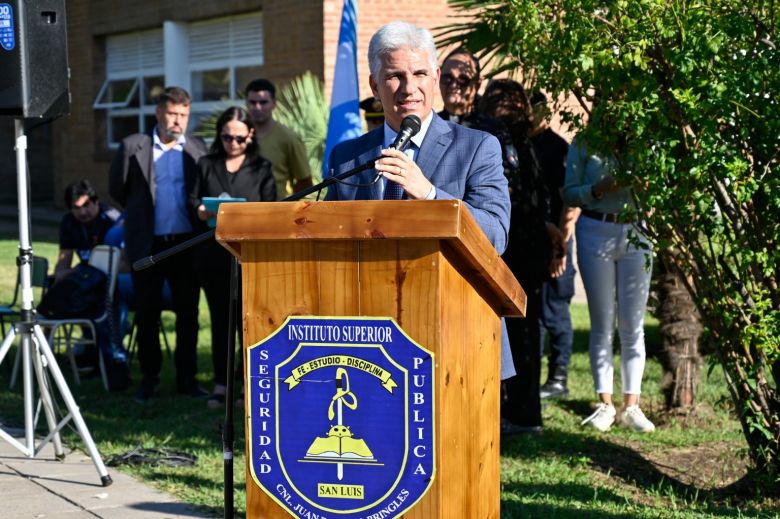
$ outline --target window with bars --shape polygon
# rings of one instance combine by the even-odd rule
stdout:
[[[192,98],[190,130],[198,128],[203,120],[222,108],[233,105],[243,97],[243,88],[251,80],[261,75],[263,60],[262,13],[253,13],[190,23],[178,38],[166,39],[163,28],[106,37],[106,78],[95,99],[93,108],[106,111],[107,123],[107,145],[113,149],[125,136],[139,132],[148,132],[156,124],[155,111],[157,97],[165,86],[165,78],[180,75],[183,68],[189,74],[175,83],[187,88]],[[165,41],[170,45],[175,41],[186,47],[186,52],[171,54],[187,62],[165,63]]]
[[[220,109],[232,105],[243,98],[243,90],[247,83],[261,75],[263,62],[262,17],[260,13],[254,13],[249,15],[235,16],[192,23],[188,28],[188,58],[190,90],[193,102],[189,127],[198,134],[202,128],[202,121]]]
[[[107,110],[107,143],[115,145],[128,134],[148,131],[155,122],[154,112],[156,97],[164,86],[163,33],[160,29],[108,37],[106,41],[106,79],[95,99],[94,108]]]

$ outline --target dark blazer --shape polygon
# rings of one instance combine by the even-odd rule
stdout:
[[[483,231],[500,254],[506,248],[510,217],[510,204],[507,181],[504,176],[500,145],[496,138],[485,132],[474,130],[446,121],[433,112],[433,118],[417,155],[416,162],[426,177],[436,187],[436,199],[462,199]],[[380,156],[383,143],[384,129],[380,127],[356,139],[342,143],[335,147],[330,155],[329,168],[336,175]],[[383,198],[384,182],[371,183],[370,187],[358,187],[345,184],[335,184],[329,188],[326,200],[374,200]],[[351,184],[370,184],[377,173],[373,168],[359,174],[347,181]]]
[[[120,147],[111,164],[109,183],[109,192],[113,199],[125,209],[125,234],[126,250],[129,261],[133,262],[151,253],[154,237],[154,213],[156,188],[153,154],[153,141],[150,134],[134,134],[127,137],[121,142]],[[187,133],[184,148],[184,169],[186,193],[190,193],[197,173],[197,160],[207,153],[206,144],[200,139]],[[190,210],[190,218],[194,229],[198,229],[198,222],[195,212]]]
[[[275,180],[273,176],[271,162],[260,156],[248,160],[234,173],[229,173],[225,165],[225,158],[215,154],[210,154],[200,158],[198,162],[198,172],[190,196],[190,203],[196,211],[203,197],[215,197],[224,192],[233,197],[244,197],[248,202],[271,201],[277,200]]]

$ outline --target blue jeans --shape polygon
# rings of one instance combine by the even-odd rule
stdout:
[[[592,374],[597,394],[613,394],[613,342],[616,314],[621,350],[621,367],[622,389],[624,394],[640,394],[645,361],[644,320],[651,276],[652,254],[649,243],[632,224],[602,222],[582,215],[577,221],[576,232],[579,266],[587,297],[591,326],[589,349]],[[647,249],[641,249],[628,240],[631,232],[646,245]]]
[[[567,369],[571,358],[573,347],[573,331],[570,312],[570,304],[575,292],[574,283],[576,272],[573,264],[572,245],[574,240],[570,239],[568,245],[566,269],[560,277],[546,281],[542,286],[541,293],[541,316],[539,320],[540,334],[540,355],[544,357],[545,339],[545,332],[549,335],[550,341],[549,370],[553,371],[555,366]]]

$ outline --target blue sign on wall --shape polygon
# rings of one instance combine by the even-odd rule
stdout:
[[[0,45],[4,50],[9,51],[13,50],[15,47],[15,41],[13,7],[7,3],[0,3]]]
[[[275,333],[248,349],[247,365],[249,429],[248,434],[249,460],[252,477],[265,493],[296,517],[373,519],[398,517],[419,501],[431,485],[434,475],[434,360],[431,352],[413,342],[391,318],[290,317]]]

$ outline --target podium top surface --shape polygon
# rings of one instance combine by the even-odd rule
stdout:
[[[237,245],[243,242],[267,241],[322,240],[376,240],[381,239],[404,240],[432,239],[446,242],[464,261],[473,274],[483,279],[502,303],[502,316],[524,316],[526,298],[522,288],[474,220],[464,202],[457,200],[403,201],[316,201],[240,203],[220,204],[217,221],[216,239],[233,253],[237,255]]]

